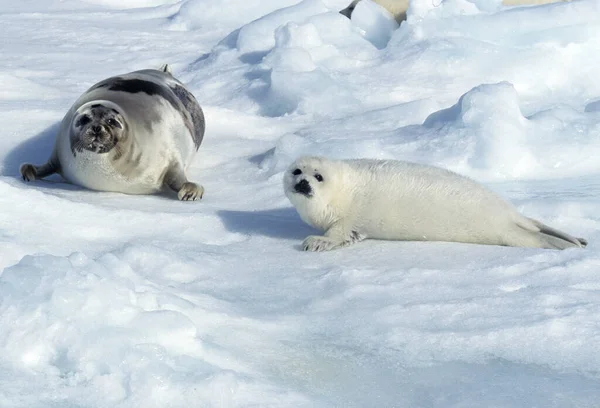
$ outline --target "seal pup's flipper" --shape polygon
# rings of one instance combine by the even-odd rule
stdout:
[[[180,201],[193,201],[201,199],[204,193],[204,189],[203,186],[188,181],[183,170],[179,165],[176,164],[171,166],[165,175],[164,180],[164,184],[177,193]]]
[[[526,218],[533,224],[533,228],[532,228],[524,223],[517,223],[520,227],[533,232],[537,235],[539,239],[548,244],[549,248],[564,249],[574,247],[586,248],[588,241],[583,238],[576,238],[564,232],[551,227],[541,222],[531,218]]]
[[[345,247],[364,240],[366,237],[358,232],[353,230],[348,232],[342,228],[334,225],[322,236],[312,235],[307,237],[302,244],[302,249],[305,251],[320,252]]]
[[[29,163],[25,163],[21,165],[19,170],[23,180],[28,181],[32,181],[38,179],[42,179],[51,175],[58,172],[60,168],[57,158],[53,155],[49,161],[43,165],[37,166]]]

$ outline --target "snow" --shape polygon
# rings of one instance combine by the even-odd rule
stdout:
[[[374,45],[378,48],[382,48],[386,46],[394,32],[398,28],[398,24],[395,20],[393,15],[380,8],[382,7],[372,1],[361,1],[356,6],[352,16],[352,22],[358,27],[364,30],[363,36]]]
[[[3,28],[0,115],[4,135],[0,140],[0,407],[440,407],[595,407],[600,397],[600,265],[598,204],[600,197],[600,85],[598,47],[600,43],[600,1],[583,0],[536,6],[504,7],[496,0],[413,0],[406,20],[397,30],[384,10],[365,0],[349,21],[338,13],[350,1],[334,0],[119,0],[0,0],[0,24]],[[445,167],[475,178],[509,199],[525,214],[590,241],[588,249],[559,251],[443,243],[365,241],[350,248],[324,253],[300,252],[302,238],[316,232],[302,222],[282,192],[282,171],[301,154],[413,160]],[[26,184],[17,177],[19,163],[46,161],[60,120],[75,99],[92,84],[111,75],[165,64],[194,92],[206,112],[207,134],[188,175],[207,189],[202,202],[183,203],[166,196],[132,196],[88,191],[64,182],[59,176]]]

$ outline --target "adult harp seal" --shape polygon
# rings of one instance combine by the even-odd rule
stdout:
[[[172,75],[167,64],[159,69],[146,69],[108,78],[92,86],[77,100],[64,117],[57,135],[53,151],[47,163],[39,166],[27,163],[20,166],[20,172],[24,180],[29,181],[46,177],[54,173],[59,173],[70,182],[94,190],[120,192],[130,194],[149,194],[157,192],[166,187],[176,192],[180,200],[196,200],[202,197],[204,190],[202,186],[188,180],[184,172],[195,155],[203,139],[205,128],[205,122],[202,110],[192,93]]]

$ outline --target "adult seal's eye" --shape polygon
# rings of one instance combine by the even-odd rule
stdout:
[[[88,115],[84,115],[77,121],[76,126],[79,127],[83,126],[89,123],[91,120]]]
[[[323,175],[321,175],[317,173],[317,174],[314,175],[315,178],[318,182],[322,182],[324,180],[322,176]]]
[[[302,171],[300,169],[296,169],[291,173],[296,176],[302,174]]]
[[[110,126],[120,128],[122,128],[121,124],[115,119],[112,118],[107,121],[107,122]]]

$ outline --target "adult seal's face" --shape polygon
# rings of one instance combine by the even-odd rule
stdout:
[[[71,144],[71,149],[74,155],[85,150],[99,154],[104,154],[111,151],[125,138],[126,132],[126,122],[124,118],[117,108],[112,104],[95,103],[86,105],[78,109],[72,121]]]

